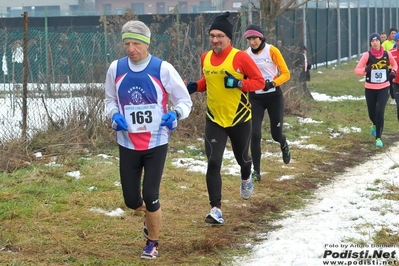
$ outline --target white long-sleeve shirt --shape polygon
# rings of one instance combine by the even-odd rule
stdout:
[[[124,116],[128,123],[129,131],[117,131],[117,142],[124,147],[136,150],[145,150],[168,143],[170,131],[165,127],[160,127],[160,117],[168,111],[168,99],[173,104],[174,108],[180,115],[179,119],[187,118],[191,111],[192,103],[190,96],[182,79],[174,67],[169,63],[149,55],[149,57],[138,64],[133,63],[126,57],[112,62],[107,72],[105,84],[105,97],[106,111],[111,120],[115,113],[120,113]],[[131,115],[134,113],[144,113],[138,110],[151,110],[149,121],[144,117],[145,122],[137,123],[142,118]]]

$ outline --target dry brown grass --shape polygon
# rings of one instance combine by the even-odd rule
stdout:
[[[25,146],[26,146],[24,142],[20,140],[14,140],[7,143],[0,143],[1,150],[0,157],[0,167],[1,171],[7,172],[11,172],[17,169],[21,168],[26,167],[26,162],[32,161],[31,155],[26,151]]]
[[[0,200],[8,202],[15,201],[15,210],[2,210],[0,246],[4,249],[1,253],[0,262],[6,265],[147,265],[149,262],[141,261],[138,256],[145,241],[141,234],[143,215],[127,209],[123,203],[120,188],[112,185],[118,178],[117,160],[100,160],[93,154],[91,163],[77,164],[78,157],[63,160],[69,163],[57,168],[46,168],[37,164],[22,176],[17,173],[11,174],[3,184]],[[273,230],[272,221],[282,217],[284,210],[299,208],[304,204],[303,200],[310,197],[314,189],[326,182],[335,174],[342,171],[343,167],[355,164],[356,160],[347,160],[354,155],[348,154],[334,158],[322,155],[314,157],[314,152],[300,154],[293,151],[293,169],[285,168],[281,160],[274,161],[273,166],[266,162],[262,167],[270,172],[263,176],[263,180],[255,185],[256,192],[250,200],[244,202],[239,195],[239,181],[237,176],[223,176],[223,210],[226,225],[214,227],[205,225],[202,220],[209,209],[204,174],[190,172],[167,165],[161,191],[161,197],[163,212],[163,227],[161,232],[160,257],[154,264],[159,265],[226,265],[226,257],[247,252],[243,247],[246,243],[260,240],[256,234]],[[110,217],[90,211],[91,207],[99,207],[109,211],[119,207],[127,212],[123,217]],[[65,171],[80,170],[84,178],[78,182],[65,176]],[[296,174],[296,178],[291,180],[277,181],[283,171],[285,175]],[[94,184],[100,189],[90,193],[86,187]],[[169,159],[181,157],[178,152],[170,152]],[[173,140],[176,144],[181,141]]]
[[[0,176],[0,265],[187,265],[227,265],[232,258],[246,253],[245,244],[260,241],[262,234],[276,229],[272,222],[287,215],[284,211],[301,208],[317,188],[329,183],[335,175],[369,158],[376,150],[367,132],[344,134],[338,139],[330,139],[328,128],[341,124],[350,125],[354,124],[368,131],[369,123],[365,117],[365,110],[361,103],[351,103],[347,106],[336,103],[318,103],[295,97],[294,101],[286,100],[289,109],[299,111],[284,118],[292,126],[284,130],[291,142],[303,136],[312,136],[307,142],[325,147],[325,150],[303,149],[292,146],[292,162],[287,166],[282,162],[278,144],[264,141],[261,149],[280,156],[262,159],[262,181],[255,184],[255,193],[249,201],[242,200],[239,194],[239,181],[237,176],[223,174],[223,214],[226,225],[214,227],[205,225],[203,221],[205,214],[210,210],[204,174],[172,166],[171,161],[182,156],[180,151],[191,145],[199,148],[193,155],[186,152],[184,156],[197,158],[204,153],[203,142],[197,139],[202,137],[205,111],[204,105],[205,101],[204,95],[195,94],[193,112],[189,119],[179,122],[179,128],[173,133],[161,189],[161,200],[163,212],[163,225],[160,238],[160,258],[151,262],[139,260],[139,256],[145,240],[142,235],[143,214],[127,209],[123,202],[120,188],[113,184],[119,180],[117,152],[113,133],[107,122],[99,122],[95,129],[98,134],[87,134],[77,122],[56,130],[49,128],[47,133],[39,134],[26,145],[15,142],[2,146],[1,164],[4,168]],[[387,117],[384,144],[388,147],[394,140],[393,117]],[[327,121],[319,125],[298,125],[296,117],[301,115]],[[89,210],[99,208],[110,211],[120,207],[126,213],[119,217],[112,217]],[[398,244],[396,236],[385,230],[378,233],[378,242],[391,241]],[[64,173],[79,170],[84,178],[76,180]],[[265,125],[263,139],[270,140],[270,132]],[[277,180],[283,175],[291,175],[296,178],[281,181]],[[44,165],[52,161],[59,163],[59,167],[48,167]],[[37,151],[43,151],[43,158],[37,158],[32,155]],[[112,156],[107,159],[97,156],[100,152]],[[391,191],[397,196],[397,186],[392,186]],[[96,186],[97,190],[87,190],[92,186]]]

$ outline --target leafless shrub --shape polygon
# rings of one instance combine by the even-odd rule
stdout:
[[[19,143],[22,148],[15,148],[16,144],[12,141],[9,148],[4,142],[4,151],[13,150],[18,151],[14,156],[11,152],[2,157],[1,169],[16,169],[24,163],[15,163],[29,158],[23,154],[36,151],[45,151],[50,154],[73,153],[77,154],[85,148],[95,149],[109,143],[114,143],[114,133],[109,126],[109,122],[104,112],[104,89],[100,82],[105,79],[106,71],[111,61],[124,56],[124,50],[120,37],[120,29],[126,21],[139,18],[129,9],[123,16],[103,16],[100,20],[103,29],[98,29],[98,32],[81,35],[74,33],[72,28],[67,28],[63,34],[50,35],[49,44],[46,50],[42,32],[38,31],[30,40],[32,47],[36,53],[43,56],[44,51],[49,54],[47,60],[30,61],[30,76],[32,83],[36,84],[34,89],[29,91],[28,97],[36,98],[42,97],[42,104],[46,110],[45,118],[33,117],[45,121],[44,128],[36,128],[30,132],[26,143]],[[182,22],[179,14],[171,14],[167,16],[154,15],[149,25],[153,36],[150,48],[151,53],[173,64],[186,82],[198,80],[201,76],[200,55],[211,48],[207,38],[210,22],[215,15],[206,14],[190,17]],[[203,135],[206,112],[206,93],[196,93],[191,95],[193,102],[193,108],[189,118],[181,121],[177,130],[172,133],[175,138],[197,138]],[[294,73],[292,83],[285,85],[285,115],[302,115],[307,111],[300,94],[294,93],[297,87]],[[246,48],[242,36],[239,23],[240,19],[239,15],[231,17],[234,27],[233,46],[242,49]],[[66,114],[60,114],[55,110],[51,110],[51,105],[46,102],[51,99],[64,100],[69,106]],[[72,83],[82,84],[80,88],[71,90],[64,88],[69,88]],[[79,99],[78,103],[69,105],[69,101],[73,98]],[[17,82],[13,87],[17,94],[19,85]],[[19,126],[5,121],[3,125]],[[103,52],[107,52],[105,60]],[[294,50],[288,47],[289,51]]]
[[[15,139],[6,143],[0,143],[1,152],[0,155],[0,171],[5,172],[11,172],[17,169],[23,168],[28,166],[31,159],[31,155],[27,152],[26,147],[26,143],[19,139]]]

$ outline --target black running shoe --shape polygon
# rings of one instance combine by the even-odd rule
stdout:
[[[251,175],[251,178],[253,182],[257,182],[261,181],[261,176],[257,171],[253,171]]]
[[[288,145],[288,143],[286,143],[282,149],[281,147],[282,153],[282,157],[285,164],[289,164],[290,160],[291,160],[291,156],[290,149]]]

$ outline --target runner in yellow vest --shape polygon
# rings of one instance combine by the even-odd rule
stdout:
[[[228,137],[230,139],[235,158],[241,169],[240,173],[241,177],[240,194],[243,199],[249,199],[253,192],[253,184],[251,178],[252,159],[249,155],[249,149],[252,125],[251,114],[251,106],[248,96],[248,92],[262,89],[266,86],[263,77],[256,64],[245,51],[240,51],[231,45],[233,26],[228,20],[229,12],[225,12],[214,19],[209,31],[209,38],[212,50],[201,54],[202,76],[201,80],[187,83],[187,88],[190,94],[196,92],[207,92],[207,110],[205,128],[205,148],[208,161],[206,180],[211,209],[205,218],[205,222],[213,224],[223,224],[224,220],[222,216],[221,205],[222,178],[220,173],[222,164],[223,155]]]

